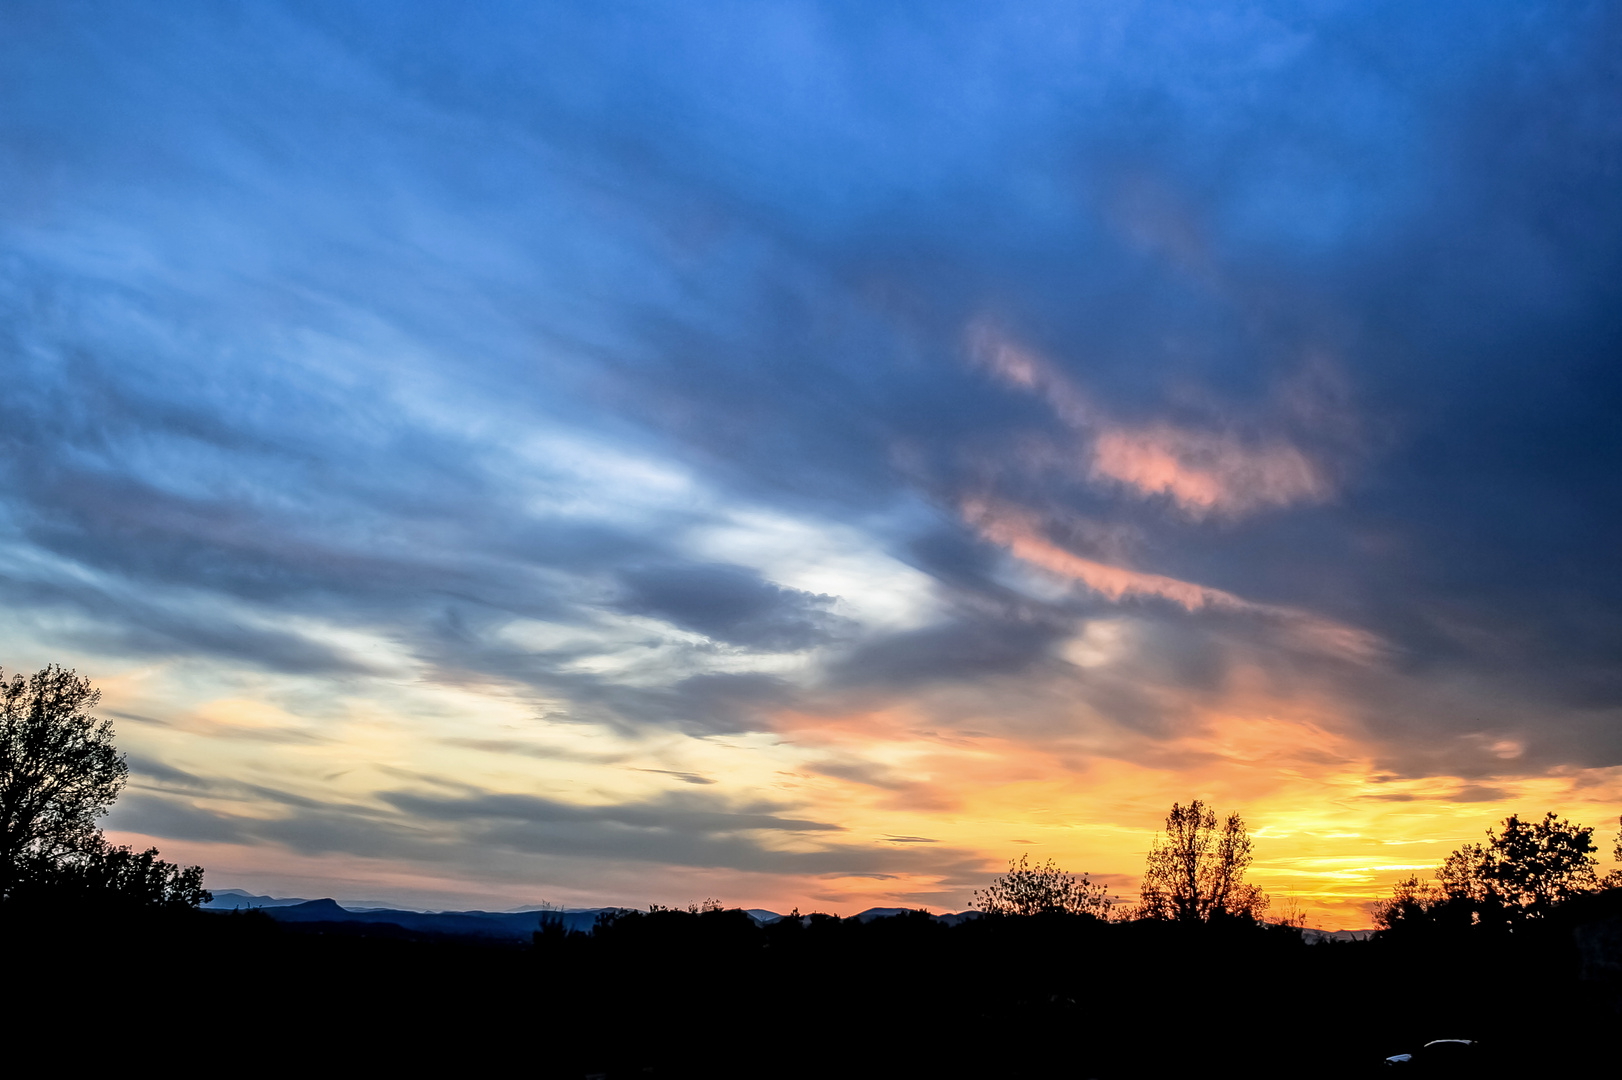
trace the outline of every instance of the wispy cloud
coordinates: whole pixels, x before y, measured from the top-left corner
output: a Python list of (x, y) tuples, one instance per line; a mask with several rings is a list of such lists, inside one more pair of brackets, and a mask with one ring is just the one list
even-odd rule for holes
[(1091, 473), (1095, 478), (1114, 480), (1144, 496), (1164, 495), (1195, 517), (1214, 512), (1237, 516), (1263, 507), (1322, 501), (1331, 491), (1325, 475), (1298, 448), (1281, 443), (1251, 449), (1232, 436), (1181, 430), (1162, 423), (1141, 429), (1106, 428), (1094, 440)]
[(1186, 514), (1240, 516), (1266, 507), (1325, 501), (1333, 492), (1327, 474), (1301, 449), (1277, 437), (1248, 441), (1233, 433), (1180, 427), (1165, 421), (1133, 426), (1111, 419), (1050, 362), (982, 322), (972, 326), (969, 335), (972, 354), (988, 370), (1006, 384), (1040, 395), (1064, 423), (1083, 436), (1077, 467), (1092, 480), (1113, 485), (1142, 497), (1164, 496)]
[(1361, 663), (1384, 659), (1390, 648), (1375, 634), (1295, 609), (1250, 601), (1222, 590), (1163, 575), (1134, 570), (1076, 555), (1043, 537), (1037, 516), (987, 500), (970, 498), (960, 506), (965, 520), (989, 541), (1004, 548), (1021, 561), (1059, 577), (1080, 583), (1103, 598), (1117, 602), (1135, 598), (1159, 598), (1191, 612), (1212, 609), (1257, 616), (1278, 629), (1293, 646)]
[(1034, 517), (981, 499), (967, 499), (961, 506), (964, 519), (989, 541), (1006, 548), (1019, 559), (1059, 576), (1079, 582), (1108, 599), (1117, 600), (1132, 597), (1156, 597), (1171, 601), (1190, 611), (1208, 607), (1223, 607), (1240, 610), (1252, 607), (1234, 594), (1165, 576), (1122, 568), (1072, 554), (1038, 535)]

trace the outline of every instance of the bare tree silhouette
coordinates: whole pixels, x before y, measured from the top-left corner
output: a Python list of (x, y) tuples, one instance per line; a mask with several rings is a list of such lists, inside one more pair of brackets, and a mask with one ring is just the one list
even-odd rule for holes
[(1186, 807), (1175, 803), (1166, 819), (1164, 833), (1156, 838), (1148, 856), (1140, 893), (1139, 917), (1182, 922), (1208, 922), (1218, 918), (1258, 919), (1269, 903), (1268, 896), (1242, 879), (1252, 860), (1252, 844), (1240, 815), (1236, 812), (1219, 821), (1216, 813), (1196, 798)]

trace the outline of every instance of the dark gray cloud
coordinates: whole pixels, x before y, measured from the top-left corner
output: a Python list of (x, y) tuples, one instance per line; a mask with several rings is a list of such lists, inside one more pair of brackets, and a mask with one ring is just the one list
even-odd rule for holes
[(760, 672), (711, 672), (677, 677), (651, 685), (633, 685), (614, 678), (553, 670), (543, 657), (513, 657), (513, 664), (501, 664), (499, 655), (474, 661), (480, 666), (489, 658), (497, 661), (490, 669), (512, 678), (515, 674), (531, 686), (564, 699), (568, 712), (553, 714), (556, 719), (599, 724), (630, 734), (653, 728), (670, 728), (701, 736), (771, 730), (773, 713), (780, 708), (792, 707), (802, 700), (805, 693), (784, 678)]
[(715, 779), (698, 774), (689, 772), (661, 769), (638, 769), (638, 771), (672, 776), (685, 783), (706, 786), (718, 783)]
[(209, 785), (208, 781), (201, 777), (158, 761), (152, 760), (139, 755), (128, 755), (124, 756), (132, 774), (139, 778), (154, 780), (168, 788), (182, 790), (206, 790)]
[(833, 677), (844, 686), (905, 687), (931, 683), (970, 680), (1022, 671), (1050, 653), (1054, 643), (1074, 629), (1070, 623), (1047, 611), (1011, 611), (998, 616), (983, 612), (968, 612), (944, 624), (890, 635), (866, 643), (833, 667)]
[(670, 795), (653, 802), (604, 806), (584, 806), (528, 796), (482, 794), (459, 798), (430, 798), (404, 793), (384, 793), (381, 798), (418, 820), (446, 822), (480, 846), (511, 849), (532, 854), (644, 860), (667, 864), (780, 873), (854, 875), (942, 868), (961, 873), (972, 860), (959, 851), (931, 851), (914, 866), (902, 865), (877, 845), (825, 839), (813, 849), (786, 849), (763, 842), (762, 834), (792, 834), (817, 838), (842, 831), (832, 824), (782, 815), (781, 808), (761, 804), (732, 806), (722, 799)]
[[(304, 854), (343, 853), (372, 858), (405, 858), (490, 875), (502, 860), (516, 854), (758, 872), (842, 876), (890, 876), (902, 872), (936, 873), (956, 881), (974, 880), (983, 870), (979, 859), (962, 851), (919, 841), (898, 849), (881, 839), (848, 840), (836, 825), (784, 814), (785, 807), (759, 803), (736, 805), (723, 798), (673, 794), (647, 802), (584, 806), (535, 796), (493, 793), (467, 789), (453, 796), (401, 791), (377, 793), (382, 806), (318, 801), (271, 789), (240, 785), (184, 781), (131, 792), (121, 800), (106, 826), (162, 838), (250, 844), (277, 843)], [(250, 797), (278, 808), (276, 815), (235, 815), (201, 807), (191, 798), (200, 794), (216, 801)], [(816, 842), (786, 848), (768, 837), (787, 835)]]
[(779, 586), (762, 579), (759, 573), (747, 567), (692, 564), (628, 569), (620, 574), (627, 590), (617, 605), (623, 611), (654, 616), (727, 644), (768, 652), (794, 652), (831, 641), (850, 622), (827, 611), (838, 598)]
[(473, 798), (431, 797), (402, 792), (390, 792), (379, 795), (388, 804), (410, 811), (414, 817), (452, 821), (482, 820), (520, 822), (533, 825), (579, 822), (603, 822), (633, 828), (709, 834), (724, 834), (751, 831), (815, 832), (838, 831), (838, 826), (802, 819), (780, 817), (768, 806), (748, 806), (738, 809), (724, 809), (718, 801), (669, 796), (659, 802), (601, 807), (583, 806), (532, 796), (488, 794)]

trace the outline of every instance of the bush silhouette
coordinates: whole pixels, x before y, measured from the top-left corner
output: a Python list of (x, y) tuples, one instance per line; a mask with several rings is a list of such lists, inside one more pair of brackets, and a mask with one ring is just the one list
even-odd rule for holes
[(974, 892), (974, 905), (985, 914), (995, 916), (1029, 916), (1051, 914), (1087, 915), (1105, 919), (1109, 917), (1112, 903), (1103, 884), (1091, 882), (1085, 874), (1077, 877), (1058, 868), (1051, 859), (1034, 867), (1029, 864), (1028, 855), (1022, 854), (1016, 862), (1011, 859), (1007, 873), (998, 877), (985, 889)]

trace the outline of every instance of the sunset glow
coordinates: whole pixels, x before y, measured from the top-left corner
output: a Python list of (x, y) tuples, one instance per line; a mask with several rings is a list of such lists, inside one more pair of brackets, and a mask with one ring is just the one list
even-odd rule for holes
[(1256, 843), (1251, 880), (1325, 929), (1369, 927), (1369, 903), (1511, 813), (1557, 812), (1612, 837), (1622, 808), (1622, 283), (1616, 66), (1590, 13), (1463, 10), (1073, 5), (885, 10), (829, 5), (356, 5), (247, 4), (231, 18), (155, 5), (25, 6), (0, 16), (0, 355), (7, 395), (0, 435), (0, 661), (8, 675), (60, 662), (94, 681), (132, 775), (106, 826), (110, 838), (206, 867), (209, 887), (431, 908), (690, 903), (851, 913), (876, 905), (956, 911), (1021, 853), (1091, 875), (1131, 904), (1150, 844), (1174, 800), (1241, 812)]

